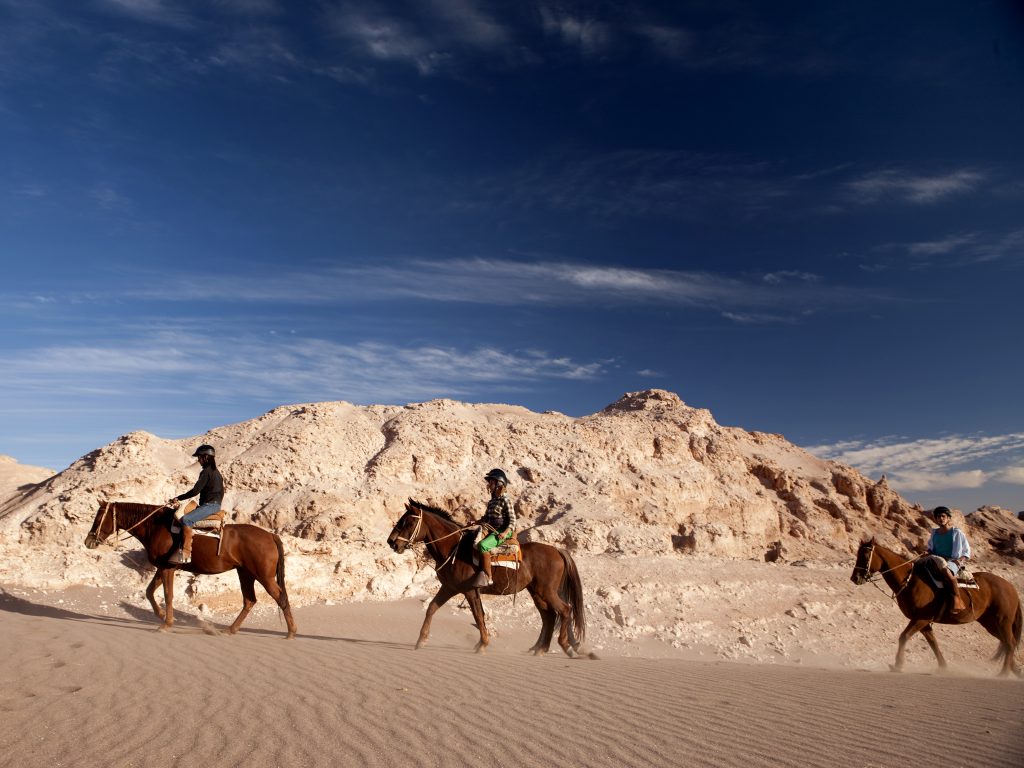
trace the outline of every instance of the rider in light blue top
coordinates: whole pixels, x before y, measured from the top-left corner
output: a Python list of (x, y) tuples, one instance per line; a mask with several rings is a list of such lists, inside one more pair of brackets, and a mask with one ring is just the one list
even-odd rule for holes
[(940, 506), (933, 511), (934, 518), (939, 527), (932, 530), (927, 546), (927, 551), (952, 589), (953, 599), (952, 613), (956, 614), (964, 610), (965, 606), (957, 581), (956, 575), (971, 556), (970, 545), (965, 535), (959, 528), (952, 526), (951, 512), (948, 507)]

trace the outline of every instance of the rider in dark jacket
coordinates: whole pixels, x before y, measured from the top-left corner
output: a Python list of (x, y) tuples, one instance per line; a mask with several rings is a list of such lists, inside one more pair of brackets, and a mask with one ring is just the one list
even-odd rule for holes
[(514, 533), (516, 519), (514, 508), (505, 495), (509, 479), (501, 469), (493, 469), (484, 477), (491, 496), (483, 516), (473, 524), (481, 526), (484, 536), (477, 544), (481, 562), (481, 570), (474, 579), (474, 586), (482, 587), (490, 586), (493, 581), (490, 550), (510, 539)]
[(193, 531), (192, 530), (196, 523), (220, 510), (224, 494), (224, 482), (221, 474), (217, 468), (215, 458), (215, 449), (210, 445), (205, 444), (198, 447), (193, 455), (203, 468), (196, 483), (191, 490), (172, 498), (168, 503), (173, 505), (192, 497), (199, 495), (199, 506), (191, 512), (180, 517), (174, 515), (182, 528), (182, 546), (170, 559), (171, 563), (186, 564), (190, 562)]

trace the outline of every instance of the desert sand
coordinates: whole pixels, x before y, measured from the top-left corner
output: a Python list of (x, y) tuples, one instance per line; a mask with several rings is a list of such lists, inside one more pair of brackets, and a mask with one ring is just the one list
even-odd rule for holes
[[(885, 588), (852, 585), (853, 552), (863, 535), (874, 535), (903, 553), (919, 552), (932, 522), (885, 483), (816, 457), (776, 436), (719, 426), (707, 411), (689, 407), (671, 392), (628, 393), (599, 413), (577, 419), (510, 406), (435, 401), (399, 407), (325, 403), (283, 406), (255, 419), (180, 441), (134, 432), (91, 452), (58, 474), (5, 459), (0, 468), (0, 763), (13, 766), (450, 766), (832, 766), (860, 768), (1019, 766), (1024, 747), (1024, 681), (994, 678), (996, 641), (978, 625), (935, 628), (950, 669), (941, 675), (923, 638), (912, 638), (903, 675), (888, 672), (904, 621)], [(398, 556), (385, 543), (409, 496), (447, 509), (464, 522), (483, 509), (482, 475), (494, 465), (509, 471), (522, 539), (548, 542), (572, 553), (582, 578), (587, 619), (586, 659), (528, 655), (540, 625), (528, 595), (485, 599), (491, 645), (484, 656), (472, 653), (478, 634), (463, 600), (453, 600), (436, 615), (430, 644), (413, 650), (425, 607), (438, 583), (421, 547)], [(91, 551), (82, 542), (104, 500), (159, 501), (190, 486), (198, 472), (190, 452), (205, 441), (216, 445), (233, 521), (259, 524), (282, 537), (298, 637), (287, 642), (277, 609), (258, 586), (259, 603), (237, 636), (223, 634), (241, 605), (236, 575), (177, 577), (175, 629), (161, 634), (143, 592), (154, 570), (130, 535)], [(955, 517), (975, 546), (975, 570), (993, 571), (1024, 591), (1024, 522), (1007, 510), (987, 508)]]
[(155, 632), (152, 614), (111, 591), (78, 588), (48, 593), (7, 591), (0, 598), (0, 707), (3, 711), (0, 754), (10, 766), (289, 766), (582, 766), (714, 766), (724, 768), (767, 766), (894, 768), (921, 766), (1018, 766), (1024, 741), (1024, 685), (1019, 680), (921, 671), (901, 675), (858, 669), (622, 655), (607, 647), (598, 660), (526, 655), (533, 631), (495, 620), (496, 638), (485, 655), (471, 653), (475, 632), (467, 612), (454, 607), (438, 614), (430, 644), (417, 651), (411, 646), (423, 612), (420, 600), (298, 608), (299, 638), (285, 642), (282, 622), (272, 610), (259, 611), (237, 636), (223, 635), (220, 617), (184, 612), (172, 633)]

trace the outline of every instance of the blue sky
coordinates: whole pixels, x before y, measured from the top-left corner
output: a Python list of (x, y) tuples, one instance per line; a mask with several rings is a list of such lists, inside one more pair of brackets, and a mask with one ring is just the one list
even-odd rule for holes
[(1024, 409), (1021, 399), (1024, 257), (1024, 13), (1015, 2), (594, 2), (430, 0), (286, 3), (282, 0), (0, 0), (0, 323), (0, 453), (57, 469), (126, 432), (141, 428), (172, 439), (252, 418), (280, 404), (326, 400), (395, 404), (445, 397), (586, 415), (633, 389), (668, 388), (726, 425), (773, 432), (888, 481), (918, 504), (1024, 509)]

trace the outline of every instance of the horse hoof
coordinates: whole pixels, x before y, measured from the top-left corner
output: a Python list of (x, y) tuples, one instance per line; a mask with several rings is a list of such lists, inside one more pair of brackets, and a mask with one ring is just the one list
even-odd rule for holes
[(894, 664), (890, 664), (889, 667), (891, 672), (900, 673), (902, 672), (902, 667)]
[(163, 633), (167, 633), (171, 631), (171, 625), (161, 624), (157, 629), (157, 631)]

